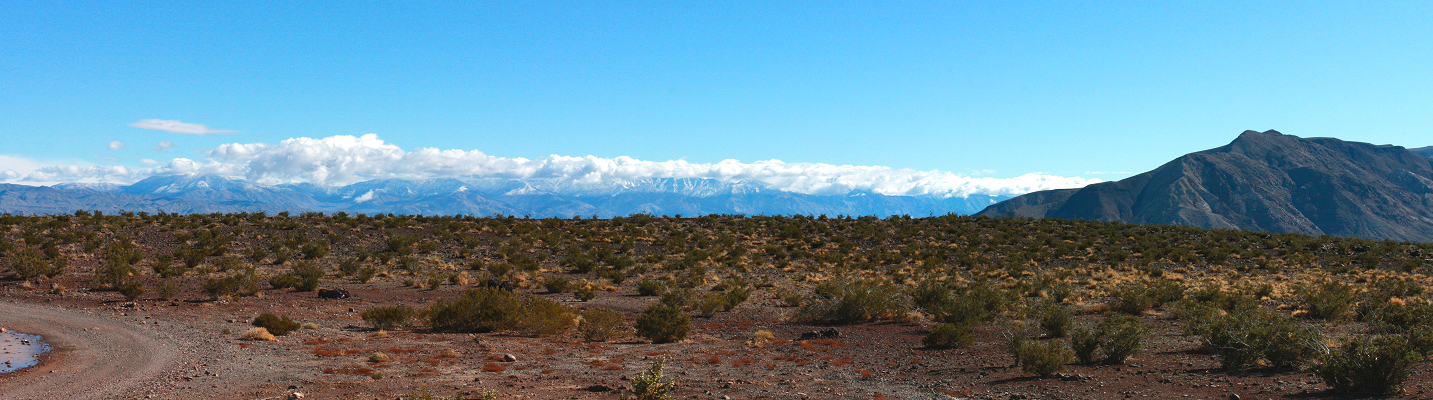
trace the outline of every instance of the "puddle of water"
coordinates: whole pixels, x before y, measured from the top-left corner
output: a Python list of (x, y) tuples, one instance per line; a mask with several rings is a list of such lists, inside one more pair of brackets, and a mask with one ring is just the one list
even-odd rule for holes
[(50, 346), (42, 342), (40, 336), (20, 333), (13, 331), (0, 333), (0, 373), (8, 373), (37, 364), (40, 355), (50, 350)]

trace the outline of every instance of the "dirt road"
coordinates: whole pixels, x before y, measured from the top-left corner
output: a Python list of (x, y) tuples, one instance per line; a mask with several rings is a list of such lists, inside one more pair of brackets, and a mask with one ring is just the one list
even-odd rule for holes
[(0, 303), (0, 326), (43, 336), (44, 340), (54, 348), (47, 361), (38, 366), (0, 377), (0, 391), (6, 399), (45, 399), (68, 398), (76, 399), (143, 398), (145, 392), (161, 379), (165, 370), (174, 366), (183, 346), (165, 340), (139, 326), (105, 317), (83, 310), (74, 310), (51, 306), (10, 303)]

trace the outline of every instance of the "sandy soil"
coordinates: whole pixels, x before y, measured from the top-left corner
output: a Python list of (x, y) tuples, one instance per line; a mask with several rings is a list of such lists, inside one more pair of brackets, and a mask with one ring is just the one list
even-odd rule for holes
[[(982, 327), (972, 348), (931, 351), (920, 346), (923, 326), (894, 323), (839, 326), (839, 339), (796, 341), (801, 333), (826, 328), (780, 322), (784, 309), (763, 290), (732, 312), (709, 319), (694, 318), (696, 329), (686, 342), (650, 345), (630, 335), (610, 343), (585, 343), (574, 333), (536, 338), (503, 334), (439, 334), (423, 332), (375, 332), (366, 328), (357, 313), (374, 305), (408, 304), (418, 306), (460, 294), (464, 287), (449, 286), (433, 291), (378, 285), (354, 286), (352, 299), (324, 300), (309, 292), (267, 291), (263, 297), (220, 302), (194, 300), (121, 302), (115, 293), (75, 290), (60, 295), (7, 285), (0, 292), (0, 326), (41, 334), (57, 349), (42, 365), (0, 378), (0, 393), (15, 399), (63, 398), (278, 399), (299, 391), (309, 398), (392, 399), (407, 396), (421, 386), (436, 395), (475, 398), (484, 390), (496, 390), (500, 398), (551, 399), (615, 399), (631, 385), (627, 379), (660, 357), (669, 359), (668, 376), (677, 380), (677, 398), (722, 399), (882, 399), (1110, 399), (1131, 398), (1227, 399), (1236, 394), (1243, 399), (1336, 398), (1310, 373), (1291, 370), (1221, 371), (1212, 355), (1199, 351), (1197, 339), (1183, 335), (1180, 322), (1154, 314), (1144, 317), (1154, 328), (1141, 355), (1120, 366), (1071, 365), (1063, 378), (1036, 379), (1014, 367), (999, 328)], [(299, 330), (272, 343), (237, 340), (254, 315), (271, 311), (320, 325), (318, 329)], [(599, 307), (622, 311), (630, 319), (653, 298), (609, 291), (590, 302), (576, 302), (569, 294), (543, 295), (575, 307)], [(1420, 364), (1401, 398), (1433, 398), (1433, 371)], [(778, 340), (760, 349), (747, 344), (754, 330), (773, 330)], [(368, 362), (376, 351), (392, 356), (388, 362)], [(1080, 324), (1093, 324), (1095, 315), (1080, 316)], [(1326, 334), (1338, 335), (1340, 326), (1325, 326)], [(509, 354), (518, 361), (502, 361)]]

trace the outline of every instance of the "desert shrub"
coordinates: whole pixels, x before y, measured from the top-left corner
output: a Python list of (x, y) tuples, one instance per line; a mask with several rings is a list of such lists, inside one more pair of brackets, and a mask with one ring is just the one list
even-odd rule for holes
[(619, 313), (614, 311), (602, 309), (592, 309), (585, 311), (582, 315), (582, 321), (577, 328), (586, 341), (607, 341), (616, 337), (626, 330), (625, 322), (623, 316)]
[(756, 347), (765, 347), (776, 339), (774, 333), (768, 330), (758, 330), (752, 334), (751, 344)]
[(596, 292), (590, 288), (586, 287), (582, 287), (573, 291), (574, 296), (577, 300), (585, 302), (592, 300), (596, 297)]
[(521, 334), (532, 335), (554, 334), (571, 327), (577, 319), (560, 304), (540, 297), (515, 293), (500, 289), (483, 287), (470, 290), (458, 298), (448, 301), (440, 301), (432, 305), (423, 313), (434, 331), (445, 332), (489, 332), (497, 330), (514, 330)]
[(1344, 342), (1339, 351), (1330, 353), (1323, 357), (1322, 363), (1314, 368), (1315, 372), (1325, 383), (1338, 392), (1394, 393), (1400, 391), (1404, 382), (1410, 377), (1409, 369), (1423, 358), (1405, 337), (1398, 335), (1385, 335), (1371, 338), (1358, 338)]
[(704, 318), (710, 318), (714, 316), (720, 311), (727, 307), (727, 302), (723, 295), (717, 294), (706, 294), (697, 302), (696, 307), (698, 314)]
[(270, 313), (263, 313), (254, 319), (252, 323), (253, 326), (264, 328), (269, 332), (278, 336), (282, 336), (300, 328), (300, 324), (286, 316), (281, 316)]
[(211, 278), (201, 285), (205, 293), (216, 299), (223, 297), (237, 297), (252, 296), (259, 293), (259, 280), (254, 269), (248, 268), (234, 273), (229, 276), (222, 278)]
[(358, 273), (362, 265), (360, 259), (357, 257), (345, 259), (339, 263), (338, 270), (345, 277), (354, 275)]
[(963, 287), (950, 289), (931, 281), (923, 282), (912, 295), (915, 305), (923, 309), (937, 321), (960, 324), (973, 324), (989, 322), (997, 315), (1006, 309), (1014, 299), (1015, 293), (997, 288), (987, 280), (979, 280)]
[(300, 251), (305, 259), (317, 259), (326, 256), (330, 251), (330, 247), (326, 244), (314, 242), (304, 244), (301, 248)]
[(376, 275), (378, 271), (372, 267), (364, 267), (358, 271), (356, 276), (356, 280), (361, 283), (367, 283), (371, 281)]
[(697, 296), (695, 290), (688, 288), (677, 288), (668, 290), (660, 296), (659, 302), (678, 309), (684, 310), (694, 306), (697, 302)]
[(1022, 372), (1044, 377), (1049, 377), (1064, 370), (1067, 363), (1071, 362), (1073, 358), (1070, 350), (1062, 340), (1052, 340), (1043, 342), (1032, 340), (1026, 340), (1019, 346), (1018, 355)]
[(131, 280), (140, 273), (131, 264), (121, 258), (113, 257), (108, 257), (103, 265), (95, 270), (94, 277), (91, 283), (91, 287), (98, 289), (106, 289), (117, 290), (120, 286)]
[(1214, 315), (1194, 329), (1194, 333), (1201, 336), (1205, 344), (1215, 354), (1224, 369), (1236, 369), (1254, 365), (1261, 359), (1266, 360), (1271, 367), (1279, 368), (1297, 366), (1315, 358), (1323, 352), (1322, 337), (1315, 329), (1301, 324), (1293, 318), (1280, 313), (1257, 309), (1247, 309), (1220, 316)]
[(116, 290), (129, 301), (133, 301), (137, 299), (145, 293), (143, 283), (138, 279), (133, 277), (129, 277), (119, 282), (115, 287)]
[(1073, 324), (1073, 314), (1068, 308), (1060, 304), (1051, 302), (1039, 305), (1034, 309), (1035, 317), (1041, 330), (1051, 337), (1056, 338), (1062, 338), (1067, 336)]
[(910, 308), (909, 296), (901, 291), (885, 285), (874, 283), (848, 283), (838, 285), (831, 297), (812, 300), (796, 312), (797, 319), (810, 322), (846, 324), (874, 320), (888, 320), (902, 317)]
[(1189, 292), (1190, 301), (1228, 311), (1233, 311), (1254, 308), (1258, 306), (1258, 299), (1242, 290), (1236, 289), (1232, 290), (1228, 290), (1219, 285), (1212, 284)]
[(1307, 309), (1311, 317), (1331, 320), (1343, 318), (1352, 308), (1357, 293), (1354, 286), (1331, 280), (1318, 285), (1303, 288), (1298, 291), (1298, 297)]
[(272, 289), (279, 290), (296, 287), (299, 283), (299, 278), (292, 274), (286, 273), (284, 274), (275, 275), (269, 278), (269, 284)]
[(1136, 315), (1150, 309), (1161, 307), (1166, 304), (1183, 298), (1185, 294), (1185, 288), (1177, 282), (1166, 279), (1157, 279), (1146, 282), (1131, 282), (1120, 285), (1113, 289), (1110, 295), (1114, 300), (1114, 308), (1119, 311), (1128, 314)]
[(544, 281), (543, 286), (550, 293), (564, 293), (571, 290), (572, 282), (569, 278), (562, 276), (551, 276)]
[(672, 391), (675, 385), (675, 381), (662, 382), (664, 372), (665, 358), (652, 362), (646, 372), (631, 377), (633, 389), (634, 400), (670, 400)]
[[(24, 249), (11, 253), (3, 260), (6, 266), (19, 278), (25, 280), (35, 280), (41, 277), (52, 277), (60, 275), (63, 269), (61, 264), (47, 260), (41, 252), (31, 248)], [(62, 257), (54, 260), (63, 260)]]
[(496, 288), (484, 288), (471, 289), (458, 298), (448, 301), (440, 301), (430, 306), (424, 313), (430, 327), (435, 331), (484, 333), (505, 328), (515, 318), (514, 314), (519, 305), (519, 301), (513, 293)]
[(564, 306), (554, 301), (532, 295), (521, 295), (520, 300), (520, 305), (509, 328), (521, 335), (536, 336), (557, 334), (576, 325), (578, 321), (577, 317)]
[(396, 306), (374, 307), (367, 309), (361, 313), (362, 319), (375, 327), (375, 328), (388, 330), (407, 327), (419, 315), (418, 311), (410, 307), (403, 305)]
[(945, 323), (932, 328), (922, 340), (922, 344), (930, 348), (939, 349), (943, 349), (965, 347), (972, 345), (974, 338), (970, 327), (965, 325)]
[(182, 264), (174, 264), (172, 255), (162, 255), (157, 257), (155, 261), (150, 264), (151, 269), (162, 278), (170, 278), (180, 276), (187, 272), (188, 269)]
[(155, 283), (154, 290), (157, 296), (162, 300), (174, 300), (180, 289), (178, 282), (169, 279), (165, 279)]
[(1077, 330), (1073, 333), (1071, 346), (1076, 356), (1083, 363), (1093, 363), (1097, 361), (1106, 364), (1120, 364), (1130, 357), (1137, 354), (1142, 349), (1142, 339), (1147, 330), (1143, 320), (1135, 316), (1107, 313), (1093, 331), (1082, 329)]
[(638, 335), (657, 343), (665, 343), (683, 340), (691, 330), (690, 319), (687, 315), (683, 314), (680, 309), (659, 302), (651, 305), (640, 314), (635, 325)]
[(638, 294), (644, 296), (659, 296), (664, 294), (667, 288), (662, 282), (649, 278), (644, 278), (637, 283)]

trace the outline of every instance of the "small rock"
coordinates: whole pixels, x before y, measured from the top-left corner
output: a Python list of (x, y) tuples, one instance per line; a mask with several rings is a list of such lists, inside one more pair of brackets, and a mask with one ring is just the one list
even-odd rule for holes
[(585, 389), (590, 392), (608, 392), (614, 390), (614, 389), (608, 386), (599, 384), (595, 384), (590, 386)]
[(1237, 394), (1231, 394), (1229, 397), (1230, 400), (1241, 400), (1241, 396), (1240, 396)]
[(288, 397), (288, 399), (301, 399), (306, 398), (304, 394), (300, 392), (292, 392)]
[(518, 361), (517, 357), (511, 354), (505, 354), (502, 359), (506, 362), (514, 362)]

